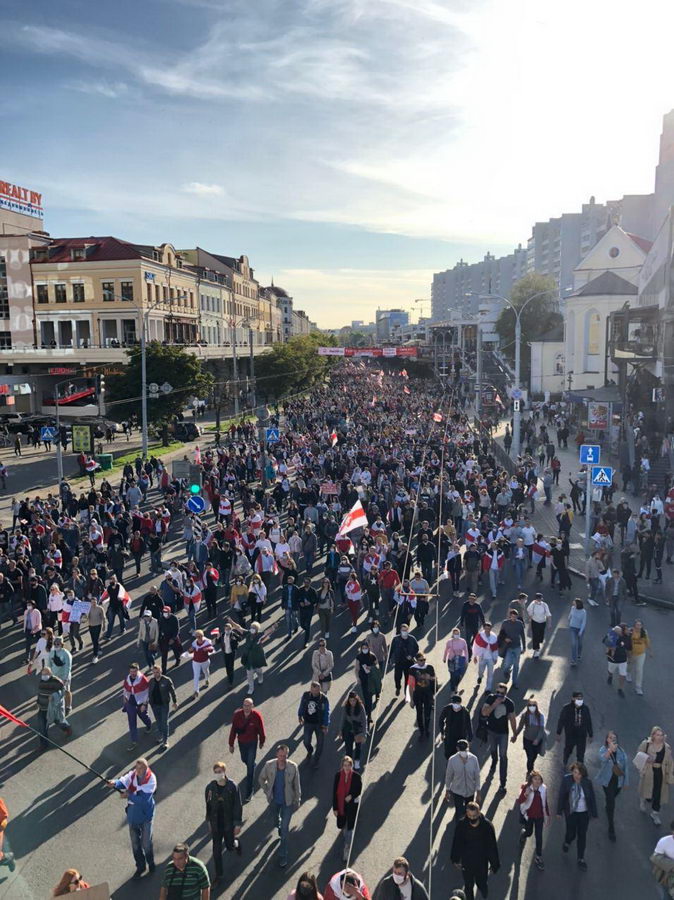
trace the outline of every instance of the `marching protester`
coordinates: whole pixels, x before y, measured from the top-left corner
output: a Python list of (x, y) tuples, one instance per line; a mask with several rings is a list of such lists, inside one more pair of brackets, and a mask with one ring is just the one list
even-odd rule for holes
[(488, 896), (488, 872), (495, 874), (501, 868), (496, 836), (493, 824), (484, 816), (477, 802), (471, 801), (466, 806), (465, 814), (456, 824), (451, 850), (451, 859), (453, 864), (462, 871), (466, 896), (467, 900), (474, 900), (474, 890), (476, 886), (484, 898)]
[(591, 818), (597, 818), (596, 800), (592, 783), (588, 777), (587, 771), (582, 762), (574, 762), (569, 767), (569, 772), (564, 776), (559, 794), (557, 806), (557, 814), (560, 819), (564, 815), (566, 822), (566, 828), (563, 846), (563, 852), (568, 852), (570, 845), (576, 840), (577, 864), (582, 871), (588, 870), (585, 855), (588, 826)]
[(609, 838), (612, 842), (616, 842), (615, 821), (615, 802), (622, 789), (629, 785), (629, 772), (627, 756), (623, 748), (619, 746), (617, 734), (613, 731), (609, 731), (603, 744), (599, 749), (600, 768), (595, 780), (602, 786), (604, 792)]
[(462, 739), (457, 742), (457, 750), (447, 761), (445, 777), (445, 797), (446, 801), (453, 800), (455, 809), (455, 819), (461, 819), (465, 813), (467, 804), (475, 800), (480, 804), (480, 769), (477, 757), (468, 750), (468, 741)]
[(259, 775), (259, 783), (269, 801), (274, 817), (280, 839), (278, 851), (278, 858), (279, 866), (283, 868), (287, 865), (289, 852), (288, 843), (290, 824), (293, 812), (299, 807), (301, 800), (301, 792), (299, 771), (297, 766), (289, 757), (289, 749), (287, 745), (279, 744), (276, 749), (276, 758), (265, 763)]
[(212, 884), (216, 884), (223, 876), (222, 849), (223, 845), (228, 852), (236, 851), (240, 856), (242, 851), (239, 836), (242, 825), (243, 808), (238, 786), (227, 775), (226, 763), (219, 761), (213, 765), (214, 779), (205, 788), (206, 819), (211, 837), (215, 874)]
[(343, 849), (343, 857), (345, 862), (348, 858), (358, 806), (362, 789), (362, 780), (360, 774), (354, 770), (354, 760), (346, 754), (342, 759), (340, 770), (336, 773), (333, 784), (333, 795), (332, 808), (336, 818), (337, 827), (342, 831), (344, 840)]
[(540, 773), (532, 768), (528, 773), (526, 781), (521, 787), (518, 803), (521, 824), (520, 845), (524, 845), (528, 837), (535, 833), (535, 855), (534, 860), (536, 867), (540, 870), (544, 869), (543, 854), (543, 826), (550, 823), (550, 814), (547, 797), (547, 788)]
[(119, 796), (127, 801), (126, 812), (132, 850), (136, 867), (133, 878), (137, 880), (141, 878), (146, 869), (151, 873), (155, 871), (155, 864), (153, 846), (153, 827), (155, 811), (155, 794), (157, 787), (157, 780), (146, 759), (141, 758), (135, 761), (134, 768), (116, 780), (109, 780), (107, 784), (119, 792)]
[(234, 753), (235, 741), (238, 739), (241, 760), (246, 768), (246, 786), (244, 802), (248, 802), (252, 796), (254, 788), (254, 776), (257, 750), (263, 748), (266, 740), (264, 721), (259, 711), (255, 710), (252, 698), (246, 696), (241, 707), (234, 712), (228, 740), (230, 753)]

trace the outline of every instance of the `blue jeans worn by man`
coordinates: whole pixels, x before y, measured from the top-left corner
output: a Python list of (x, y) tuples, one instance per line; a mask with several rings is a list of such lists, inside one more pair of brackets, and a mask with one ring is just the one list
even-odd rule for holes
[(275, 818), (275, 822), (280, 839), (279, 850), (279, 862), (286, 865), (288, 856), (288, 848), (287, 844), (291, 818), (293, 813), (293, 807), (285, 804), (274, 802), (272, 806)]
[(491, 764), (492, 768), (496, 767), (497, 757), (499, 764), (499, 778), (501, 788), (505, 788), (507, 777), (508, 761), (507, 757), (508, 743), (508, 733), (497, 733), (492, 731), (488, 731), (488, 741), (491, 757)]
[(507, 681), (510, 675), (512, 669), (512, 686), (517, 688), (520, 662), (520, 658), (522, 651), (521, 647), (509, 647), (506, 651), (503, 663), (503, 676)]
[(525, 558), (519, 559), (514, 557), (512, 561), (513, 570), (517, 583), (517, 588), (521, 590), (527, 565)]
[(287, 637), (291, 638), (292, 634), (299, 628), (297, 612), (291, 607), (285, 609), (285, 622), (287, 629)]
[(578, 627), (570, 627), (571, 639), (571, 664), (575, 665), (581, 660), (582, 650), (583, 634)]
[(129, 824), (129, 831), (133, 855), (138, 870), (143, 871), (147, 866), (151, 868), (155, 866), (152, 840), (153, 834), (153, 819), (139, 824)]
[(115, 618), (119, 618), (120, 634), (123, 634), (125, 630), (125, 619), (123, 609), (121, 605), (117, 608), (108, 607), (107, 617), (108, 625), (106, 636), (106, 640), (111, 640), (115, 619)]
[(141, 719), (145, 725), (148, 733), (151, 731), (151, 720), (145, 708), (137, 704), (133, 694), (125, 704), (124, 709), (127, 714), (130, 736), (133, 745), (137, 744), (138, 740), (138, 735), (137, 718)]
[(147, 641), (141, 641), (141, 647), (143, 651), (147, 666), (150, 670), (154, 664), (155, 658), (155, 654), (150, 648), (157, 645), (151, 645), (151, 642)]
[[(325, 736), (321, 724), (314, 724), (305, 722), (303, 728), (303, 743), (309, 757), (313, 754), (314, 763), (317, 763), (322, 753), (324, 744)], [(316, 747), (314, 752), (312, 744), (312, 736), (316, 735)]]
[(239, 742), (239, 750), (241, 759), (246, 767), (246, 791), (245, 798), (249, 800), (253, 793), (257, 746), (257, 740), (246, 742)]
[(167, 704), (151, 704), (151, 708), (155, 718), (159, 735), (164, 745), (168, 744), (169, 736), (169, 728), (170, 706)]

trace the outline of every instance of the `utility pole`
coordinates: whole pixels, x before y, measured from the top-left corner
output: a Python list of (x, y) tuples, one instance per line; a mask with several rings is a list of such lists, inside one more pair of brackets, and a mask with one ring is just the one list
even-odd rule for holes
[(515, 331), (515, 386), (518, 392), (518, 396), (517, 401), (514, 405), (513, 420), (513, 439), (514, 457), (516, 461), (520, 455), (521, 443), (521, 414), (520, 410), (521, 406), (520, 392), (521, 358), (521, 311), (514, 309), (516, 318)]
[(249, 348), (250, 382), (250, 388), (252, 396), (251, 406), (256, 409), (256, 395), (255, 374), (254, 351), (254, 340), (252, 324), (249, 327)]
[(475, 406), (478, 423), (481, 417), (482, 405), (481, 401), (482, 387), (482, 338), (479, 318), (476, 327), (476, 351), (477, 349), (476, 391)]
[(232, 349), (233, 347), (233, 370), (234, 392), (234, 415), (238, 417), (239, 411), (239, 391), (238, 372), (237, 349), (237, 332), (235, 319), (231, 319), (232, 330), (233, 334)]
[(590, 465), (586, 465), (586, 491), (585, 502), (586, 506), (585, 513), (585, 554), (589, 559), (590, 553), (590, 537), (591, 515), (591, 509), (592, 501), (591, 496), (592, 492), (591, 475), (592, 468)]
[(142, 450), (141, 455), (143, 459), (147, 459), (148, 449), (148, 441), (147, 374), (146, 356), (149, 313), (149, 308), (142, 312), (141, 327), (141, 430)]

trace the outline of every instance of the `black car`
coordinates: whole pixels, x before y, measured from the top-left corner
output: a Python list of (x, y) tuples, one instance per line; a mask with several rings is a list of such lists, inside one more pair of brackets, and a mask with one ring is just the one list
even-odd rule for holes
[(178, 440), (185, 442), (197, 440), (201, 435), (201, 430), (197, 424), (187, 421), (189, 422), (179, 422), (174, 425), (173, 430), (174, 437)]

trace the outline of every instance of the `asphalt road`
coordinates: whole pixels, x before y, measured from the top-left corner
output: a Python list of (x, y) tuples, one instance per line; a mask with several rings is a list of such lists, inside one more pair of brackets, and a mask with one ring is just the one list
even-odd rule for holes
[[(139, 602), (135, 601), (131, 630), (106, 645), (100, 664), (92, 667), (89, 645), (74, 658), (72, 736), (64, 746), (107, 777), (125, 772), (137, 754), (147, 754), (158, 779), (155, 849), (159, 870), (138, 883), (130, 880), (134, 870), (122, 802), (93, 775), (56, 750), (39, 754), (37, 738), (12, 725), (3, 724), (0, 788), (11, 814), (9, 835), (17, 855), (16, 873), (0, 867), (0, 897), (12, 900), (47, 897), (64, 868), (75, 865), (92, 882), (107, 880), (117, 899), (159, 897), (160, 872), (175, 840), (187, 840), (210, 868), (210, 844), (204, 822), (203, 792), (214, 761), (226, 758), (232, 778), (244, 778), (240, 756), (227, 753), (228, 722), (245, 695), (243, 671), (238, 667), (233, 689), (227, 687), (220, 658), (216, 661), (210, 689), (193, 703), (189, 663), (173, 671), (181, 705), (174, 717), (170, 751), (160, 755), (152, 738), (142, 732), (138, 753), (127, 752), (126, 718), (121, 711), (120, 690), (127, 663), (139, 656), (135, 648)], [(392, 675), (386, 676), (369, 761), (364, 773), (364, 794), (355, 835), (352, 863), (373, 889), (396, 855), (407, 855), (415, 874), (431, 886), (431, 900), (444, 900), (461, 879), (449, 861), (453, 811), (443, 803), (444, 757), (440, 743), (418, 741), (412, 711), (394, 697)], [(498, 783), (485, 783), (484, 808), (498, 830), (502, 869), (490, 882), (490, 898), (555, 898), (656, 897), (648, 859), (658, 837), (667, 832), (638, 811), (635, 783), (617, 800), (617, 844), (608, 842), (604, 817), (591, 824), (587, 851), (588, 873), (577, 871), (574, 854), (561, 854), (562, 824), (557, 821), (546, 831), (543, 874), (532, 867), (532, 845), (518, 855), (518, 823), (513, 804), (526, 767), (520, 743), (511, 747), (507, 796), (496, 795)], [(643, 697), (637, 697), (630, 685), (623, 700), (606, 683), (601, 639), (609, 623), (604, 607), (590, 610), (583, 663), (576, 670), (568, 667), (569, 641), (565, 618), (570, 603), (545, 586), (544, 594), (555, 617), (542, 660), (524, 657), (519, 692), (513, 692), (518, 714), (527, 695), (535, 693), (554, 726), (560, 706), (577, 686), (583, 690), (594, 719), (596, 736), (586, 756), (592, 777), (596, 772), (598, 742), (608, 728), (616, 728), (629, 759), (654, 723), (670, 729), (672, 663), (669, 613), (640, 609), (653, 639), (655, 659), (647, 662)], [(242, 857), (225, 858), (225, 882), (213, 896), (251, 900), (284, 899), (304, 869), (317, 872), (321, 889), (341, 866), (341, 842), (330, 810), (332, 778), (342, 754), (337, 715), (326, 740), (326, 749), (317, 772), (301, 765), (303, 802), (292, 820), (289, 868), (280, 870), (275, 857), (276, 835), (260, 791), (245, 808)], [(256, 689), (255, 700), (265, 718), (269, 742), (257, 762), (272, 755), (274, 742), (287, 741), (297, 763), (305, 759), (295, 709), (309, 680), (312, 644), (304, 651), (299, 635), (286, 645), (280, 629), (272, 641), (264, 684)], [(35, 723), (35, 678), (24, 673), (21, 632), (4, 625), (0, 633), (0, 702)], [(433, 606), (419, 642), (442, 677), (437, 712), (450, 698), (441, 651), (464, 597)], [(340, 612), (329, 643), (338, 661), (329, 701), (337, 707), (353, 683), (355, 644), (346, 612)], [(553, 748), (540, 763), (554, 803), (561, 772), (560, 750)], [(499, 623), (515, 586), (510, 580), (495, 603), (483, 597), (485, 612)], [(462, 683), (465, 701), (475, 711), (479, 698), (473, 667)], [(141, 578), (125, 580), (135, 599), (151, 581), (144, 568)], [(278, 600), (274, 601), (265, 621), (278, 617)], [(484, 756), (476, 741), (473, 750)]]

